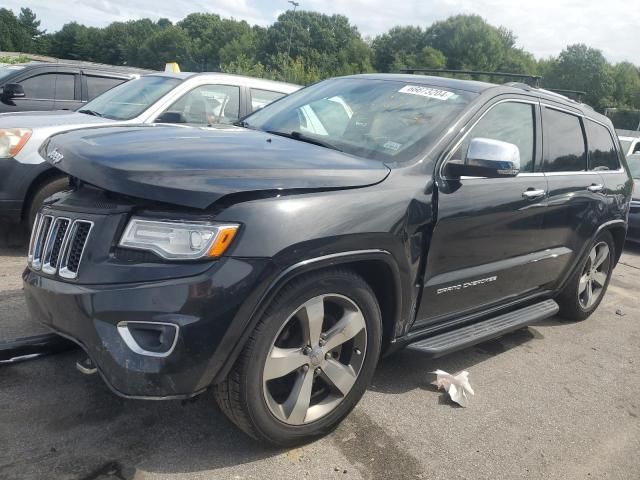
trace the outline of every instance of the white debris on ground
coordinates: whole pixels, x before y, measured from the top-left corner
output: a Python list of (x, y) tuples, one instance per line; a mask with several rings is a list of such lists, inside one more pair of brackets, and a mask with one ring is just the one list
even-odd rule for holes
[(468, 379), (469, 371), (462, 371), (454, 374), (450, 374), (440, 369), (430, 373), (437, 375), (436, 380), (431, 383), (439, 388), (437, 389), (444, 389), (449, 395), (451, 400), (463, 407), (467, 407), (469, 402), (469, 396), (475, 395)]

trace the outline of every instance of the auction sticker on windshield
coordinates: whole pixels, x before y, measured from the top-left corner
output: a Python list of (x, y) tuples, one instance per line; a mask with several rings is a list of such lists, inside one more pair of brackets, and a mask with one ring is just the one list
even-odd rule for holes
[(453, 92), (438, 89), (427, 87), (412, 85), (406, 85), (399, 90), (400, 93), (405, 93), (417, 95), (442, 100), (446, 100), (450, 98), (455, 95)]

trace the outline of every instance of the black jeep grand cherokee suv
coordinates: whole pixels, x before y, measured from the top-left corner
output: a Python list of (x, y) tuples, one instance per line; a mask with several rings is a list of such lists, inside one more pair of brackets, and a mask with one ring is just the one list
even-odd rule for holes
[(94, 128), (53, 136), (41, 154), (73, 178), (74, 191), (49, 201), (41, 210), (31, 243), (24, 285), (30, 312), (44, 324), (82, 345), (113, 392), (127, 397), (161, 399), (191, 397), (213, 386), (220, 407), (241, 429), (256, 438), (287, 446), (326, 434), (347, 415), (367, 389), (380, 355), (408, 345), (436, 356), (491, 338), (558, 313), (571, 320), (588, 318), (601, 301), (625, 240), (632, 183), (609, 120), (587, 107), (551, 93), (517, 84), (503, 85), (406, 75), (363, 75), (323, 81), (276, 102), (247, 118), (238, 126), (203, 129), (168, 126)]

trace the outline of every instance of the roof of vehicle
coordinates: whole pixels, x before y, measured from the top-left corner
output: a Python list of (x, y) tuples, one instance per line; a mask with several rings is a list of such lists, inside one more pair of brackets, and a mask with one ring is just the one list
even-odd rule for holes
[(366, 74), (352, 75), (346, 78), (360, 78), (378, 80), (397, 81), (416, 84), (420, 84), (447, 88), (451, 88), (478, 93), (498, 85), (490, 83), (477, 81), (455, 79), (446, 77), (406, 74), (380, 73), (374, 74)]
[(234, 85), (244, 85), (257, 88), (272, 89), (276, 89), (281, 92), (290, 93), (301, 88), (300, 85), (252, 77), (218, 72), (155, 72), (148, 75), (171, 77), (183, 80), (198, 77), (211, 78), (218, 82), (229, 82)]
[(49, 66), (54, 67), (70, 67), (112, 73), (129, 74), (145, 74), (153, 72), (152, 70), (126, 66), (118, 66), (89, 62), (67, 60), (59, 62), (52, 62), (32, 61), (24, 63), (2, 65), (8, 67), (17, 67), (23, 69), (45, 67)]

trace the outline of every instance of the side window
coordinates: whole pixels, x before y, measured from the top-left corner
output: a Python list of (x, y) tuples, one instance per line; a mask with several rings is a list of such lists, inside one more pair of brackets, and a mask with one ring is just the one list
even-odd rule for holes
[(587, 158), (585, 140), (580, 118), (574, 115), (562, 112), (549, 108), (545, 108), (544, 123), (543, 129), (546, 154), (545, 159), (545, 172), (566, 172), (585, 171), (587, 166)]
[(607, 128), (590, 120), (586, 120), (587, 128), (589, 151), (588, 153), (590, 170), (619, 170), (619, 165), (618, 156), (613, 139)]
[(91, 100), (114, 87), (126, 81), (126, 79), (118, 78), (109, 78), (89, 75), (85, 75), (87, 86), (87, 92), (88, 100)]
[(69, 100), (73, 101), (75, 98), (75, 75), (71, 74), (56, 74), (55, 93), (55, 100)]
[(252, 111), (257, 110), (282, 97), (286, 95), (284, 93), (251, 88), (250, 90), (251, 98), (251, 107)]
[(507, 142), (517, 145), (520, 152), (521, 172), (533, 172), (535, 153), (535, 116), (534, 105), (516, 102), (507, 102), (498, 104), (489, 110), (471, 130), (453, 154), (452, 159), (464, 162), (470, 141), (474, 138), (485, 138)]
[(158, 120), (173, 123), (184, 123), (197, 125), (230, 124), (239, 119), (240, 92), (239, 87), (224, 85), (203, 85), (192, 90), (184, 95), (163, 113)]
[(25, 94), (25, 98), (36, 99), (49, 99), (53, 100), (55, 97), (55, 86), (56, 76), (55, 72), (50, 74), (43, 74), (28, 78), (20, 82), (24, 89)]

